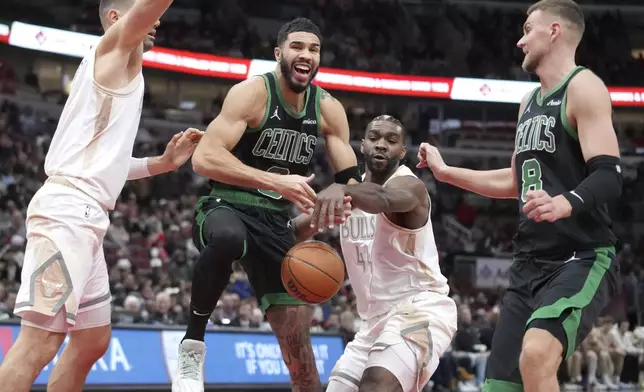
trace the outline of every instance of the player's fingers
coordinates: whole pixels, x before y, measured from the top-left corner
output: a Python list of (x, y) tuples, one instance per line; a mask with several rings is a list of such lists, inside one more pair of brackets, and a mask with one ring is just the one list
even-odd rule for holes
[(321, 201), (317, 200), (312, 209), (310, 224), (310, 227), (313, 228), (317, 227), (318, 221), (320, 215), (321, 205)]
[(319, 211), (317, 211), (316, 222), (315, 226), (317, 227), (318, 232), (322, 232), (323, 231), (325, 227), (324, 220), (328, 218), (328, 210), (329, 208), (328, 201), (322, 200), (324, 201), (319, 202)]
[(536, 208), (547, 203), (549, 199), (545, 197), (540, 197), (542, 198), (537, 198), (529, 200), (529, 201), (524, 204), (523, 209), (524, 213), (528, 214)]
[(526, 194), (526, 199), (529, 200), (539, 198), (546, 196), (547, 196), (547, 193), (543, 190), (539, 190), (535, 191), (528, 191)]
[(552, 204), (545, 204), (538, 207), (533, 210), (528, 214), (528, 218), (533, 219), (540, 219), (543, 215), (552, 211)]
[(352, 200), (351, 196), (344, 196), (344, 198), (343, 202), (346, 204), (351, 202)]
[(310, 176), (306, 177), (305, 181), (307, 182), (305, 183), (310, 183), (314, 180), (315, 176), (315, 174), (311, 174)]
[(311, 215), (312, 211), (312, 209), (305, 204), (304, 204), (297, 200), (293, 200), (293, 202), (298, 209), (304, 213), (308, 215)]
[(415, 167), (419, 168), (423, 168), (428, 167), (427, 161), (423, 159), (417, 164), (417, 166)]
[(170, 144), (176, 144), (182, 136), (183, 136), (184, 132), (180, 132), (176, 134), (175, 134), (170, 141)]
[(315, 202), (317, 198), (317, 196), (316, 192), (312, 189), (308, 183), (301, 183), (302, 190), (306, 193), (312, 202)]
[(555, 218), (554, 212), (550, 211), (548, 212), (546, 212), (540, 215), (536, 218), (534, 220), (538, 222), (553, 222), (555, 221), (554, 217)]

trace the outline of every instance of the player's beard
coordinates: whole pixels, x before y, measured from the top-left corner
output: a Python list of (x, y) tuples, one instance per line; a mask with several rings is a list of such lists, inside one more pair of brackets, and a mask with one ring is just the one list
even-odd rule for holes
[(380, 177), (386, 175), (393, 173), (394, 169), (398, 166), (400, 162), (397, 158), (393, 158), (388, 160), (384, 163), (380, 163), (373, 160), (371, 156), (364, 160), (368, 169), (372, 174)]
[(309, 79), (307, 83), (303, 85), (298, 83), (294, 82), (293, 77), (293, 64), (289, 64), (283, 56), (280, 60), (280, 69), (283, 76), (289, 88), (294, 92), (298, 94), (304, 92), (314, 78), (317, 74), (319, 67), (311, 68), (311, 71), (309, 75)]
[(538, 65), (540, 61), (540, 58), (536, 55), (531, 56), (527, 55), (524, 58), (522, 65), (522, 69), (526, 72), (531, 73), (535, 73)]

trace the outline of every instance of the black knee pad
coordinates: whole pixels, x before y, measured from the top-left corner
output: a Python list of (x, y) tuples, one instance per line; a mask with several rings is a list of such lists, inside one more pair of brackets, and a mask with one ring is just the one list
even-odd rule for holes
[(221, 207), (209, 213), (204, 222), (202, 234), (206, 247), (214, 249), (224, 258), (229, 258), (231, 262), (236, 259), (242, 257), (245, 249), (246, 233), (246, 228), (244, 224), (234, 212), (234, 211), (226, 207)]

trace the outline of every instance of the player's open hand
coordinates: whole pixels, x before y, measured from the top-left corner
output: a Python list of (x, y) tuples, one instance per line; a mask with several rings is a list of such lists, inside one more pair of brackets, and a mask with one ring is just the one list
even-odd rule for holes
[(528, 191), (526, 194), (526, 202), (523, 207), (523, 211), (527, 216), (528, 218), (538, 222), (552, 222), (569, 217), (572, 211), (572, 207), (569, 202), (564, 196), (560, 195), (553, 197), (549, 196), (546, 191), (541, 190), (536, 191)]
[(278, 175), (272, 190), (281, 195), (295, 204), (295, 206), (303, 212), (309, 214), (310, 209), (314, 207), (317, 196), (314, 190), (310, 187), (309, 183), (313, 181), (314, 175), (307, 177), (296, 175)]
[(335, 183), (330, 186), (318, 194), (316, 203), (312, 215), (310, 226), (312, 228), (317, 227), (318, 232), (322, 232), (327, 227), (331, 229), (337, 224), (335, 217), (337, 216), (341, 217), (341, 224), (345, 220), (343, 208), (345, 201), (345, 190), (344, 185)]
[(195, 128), (188, 128), (186, 131), (175, 134), (168, 144), (162, 157), (162, 160), (166, 162), (174, 170), (182, 165), (191, 157), (203, 135), (205, 133)]
[[(340, 225), (345, 222), (347, 218), (351, 217), (351, 212), (353, 208), (351, 201), (352, 200), (350, 196), (344, 196), (344, 208), (342, 214), (338, 214), (334, 215), (331, 221), (328, 215), (324, 221), (324, 227), (334, 228), (334, 225)], [(314, 210), (312, 207), (309, 212), (313, 217)], [(311, 228), (315, 227), (315, 225), (310, 225)]]
[(428, 143), (422, 143), (419, 147), (417, 157), (419, 161), (416, 168), (422, 168), (426, 167), (432, 170), (435, 177), (440, 181), (443, 173), (447, 167), (438, 149), (434, 146)]

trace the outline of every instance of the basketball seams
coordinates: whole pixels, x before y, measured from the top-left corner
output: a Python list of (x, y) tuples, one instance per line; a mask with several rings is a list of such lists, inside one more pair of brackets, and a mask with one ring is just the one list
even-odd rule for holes
[(325, 243), (318, 241), (309, 240), (297, 246), (297, 249), (319, 249), (331, 254), (341, 260), (342, 260), (342, 258), (335, 250)]
[[(291, 255), (288, 256), (288, 257), (299, 261), (317, 270), (325, 275), (334, 282), (338, 284), (342, 284), (332, 276), (325, 271), (314, 265), (298, 257)], [(292, 271), (290, 269), (290, 263), (289, 265), (289, 271), (292, 275)]]
[(289, 278), (294, 280), (298, 285), (300, 289), (303, 289), (313, 295), (319, 298), (320, 299), (324, 300), (325, 297), (317, 294), (312, 291), (308, 288), (303, 285), (297, 278), (293, 272), (291, 268), (290, 261), (291, 258), (294, 258), (300, 261), (304, 261), (296, 257), (290, 256), (287, 262), (287, 267), (289, 274)]

